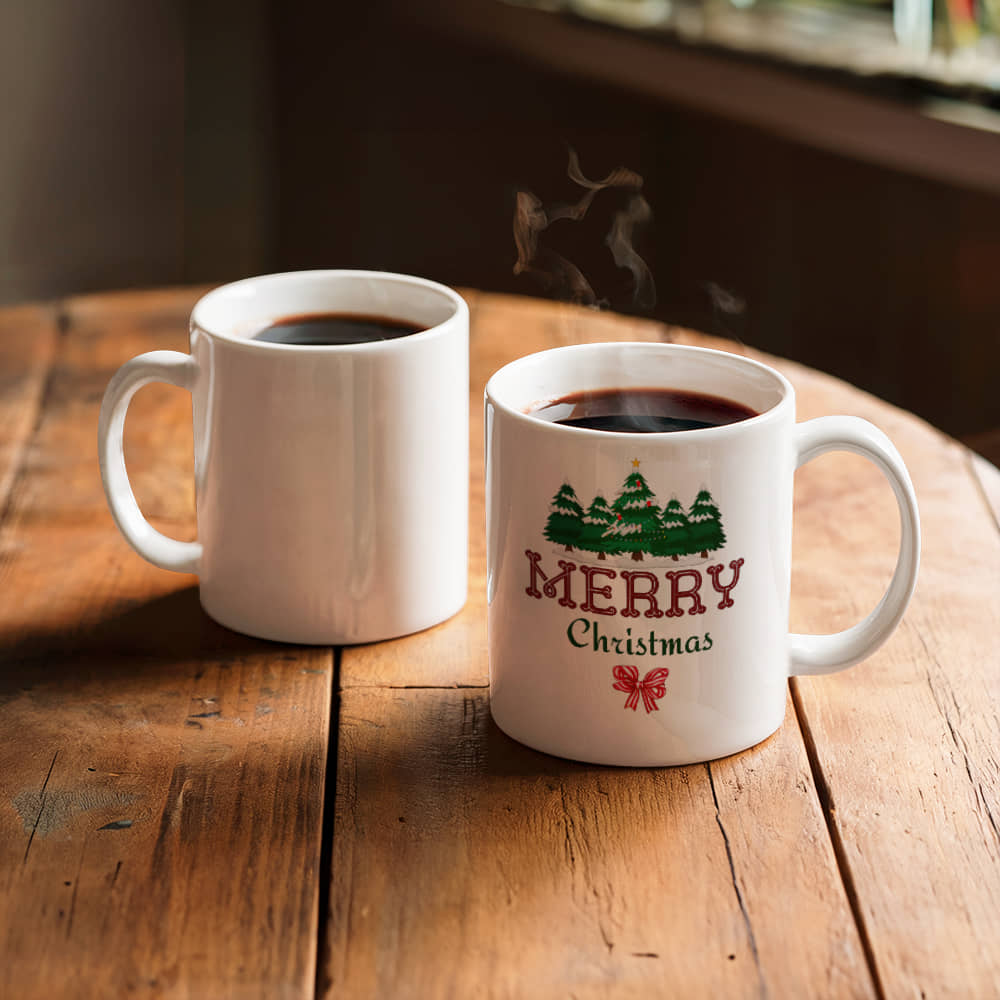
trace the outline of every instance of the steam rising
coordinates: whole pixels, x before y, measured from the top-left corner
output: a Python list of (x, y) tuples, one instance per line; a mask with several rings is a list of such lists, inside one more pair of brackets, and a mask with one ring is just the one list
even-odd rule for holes
[(550, 248), (541, 245), (540, 236), (553, 222), (565, 219), (578, 222), (584, 218), (597, 194), (604, 189), (617, 188), (633, 192), (625, 208), (615, 213), (605, 244), (609, 247), (617, 266), (628, 269), (633, 275), (632, 306), (644, 309), (652, 308), (656, 301), (655, 286), (650, 270), (634, 248), (633, 241), (637, 230), (652, 219), (651, 207), (641, 193), (644, 178), (627, 167), (616, 167), (604, 180), (592, 181), (583, 174), (575, 150), (570, 149), (567, 173), (570, 180), (587, 190), (577, 202), (546, 207), (536, 195), (526, 191), (518, 191), (512, 228), (518, 257), (513, 269), (515, 274), (529, 274), (539, 280), (545, 290), (576, 303), (596, 307), (607, 303), (603, 300), (599, 301), (591, 285), (577, 266)]
[(726, 289), (712, 281), (707, 281), (704, 285), (716, 313), (721, 313), (734, 316), (742, 314), (746, 307), (746, 301), (733, 292)]
[(707, 281), (702, 283), (711, 304), (713, 323), (713, 332), (725, 336), (739, 340), (738, 331), (746, 311), (746, 301), (735, 292), (727, 289), (713, 281)]
[(656, 299), (655, 285), (650, 270), (631, 244), (636, 227), (643, 225), (651, 220), (652, 214), (648, 202), (640, 195), (633, 195), (625, 209), (616, 213), (609, 233), (605, 241), (611, 252), (618, 267), (626, 268), (632, 272), (634, 282), (633, 305), (642, 309), (650, 309), (655, 305)]
[[(539, 199), (529, 192), (518, 191), (514, 222), (514, 236), (519, 258), (514, 266), (514, 274), (528, 273), (538, 279), (545, 290), (567, 298), (572, 302), (592, 306), (597, 304), (596, 297), (589, 283), (577, 267), (565, 258), (550, 249), (539, 246), (539, 234), (547, 228), (555, 218), (572, 217), (560, 214), (554, 217), (547, 213)], [(563, 211), (567, 206), (559, 206), (556, 211)]]
[[(619, 187), (641, 189), (643, 182), (643, 178), (635, 172), (625, 167), (617, 167), (604, 179), (600, 181), (591, 181), (584, 176), (580, 167), (578, 156), (575, 150), (570, 147), (567, 174), (570, 179), (580, 186), (588, 189), (588, 195), (584, 196), (578, 206), (583, 206), (586, 201), (586, 208), (599, 190), (609, 187)], [(574, 218), (582, 218), (585, 208)]]

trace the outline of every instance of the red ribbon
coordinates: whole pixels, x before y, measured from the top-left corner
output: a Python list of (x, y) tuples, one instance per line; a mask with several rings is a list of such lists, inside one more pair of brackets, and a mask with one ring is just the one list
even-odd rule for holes
[(637, 710), (638, 702), (641, 695), (646, 713), (658, 710), (657, 700), (665, 695), (665, 681), (670, 671), (664, 667), (652, 669), (640, 681), (637, 667), (630, 665), (618, 665), (613, 668), (613, 674), (616, 680), (612, 687), (629, 695), (625, 703), (624, 709)]

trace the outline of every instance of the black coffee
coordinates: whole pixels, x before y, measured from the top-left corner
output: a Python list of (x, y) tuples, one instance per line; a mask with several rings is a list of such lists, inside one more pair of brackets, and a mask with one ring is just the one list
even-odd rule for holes
[(533, 415), (562, 425), (610, 432), (645, 433), (662, 433), (722, 426), (757, 416), (757, 412), (740, 403), (714, 395), (672, 389), (650, 388), (629, 389), (609, 389), (572, 393), (533, 411)]
[(254, 340), (274, 343), (307, 346), (342, 345), (367, 343), (395, 339), (423, 331), (425, 327), (415, 324), (410, 321), (377, 315), (346, 313), (318, 313), (294, 315), (278, 319), (253, 336)]

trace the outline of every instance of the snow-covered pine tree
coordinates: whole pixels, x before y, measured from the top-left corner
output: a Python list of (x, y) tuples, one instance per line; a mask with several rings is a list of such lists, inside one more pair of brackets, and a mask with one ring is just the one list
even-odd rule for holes
[(565, 551), (573, 551), (583, 530), (583, 510), (571, 485), (564, 483), (552, 500), (550, 513), (544, 531), (544, 537), (548, 540), (565, 546)]

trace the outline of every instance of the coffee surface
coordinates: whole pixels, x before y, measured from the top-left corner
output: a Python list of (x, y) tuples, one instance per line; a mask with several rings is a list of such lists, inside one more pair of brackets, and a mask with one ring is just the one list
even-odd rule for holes
[(385, 316), (350, 313), (317, 313), (293, 315), (276, 320), (253, 336), (253, 340), (290, 345), (317, 346), (358, 344), (395, 339), (423, 331), (425, 327), (407, 321)]
[(532, 411), (532, 415), (566, 426), (621, 433), (665, 433), (726, 425), (756, 416), (757, 412), (738, 402), (714, 395), (671, 389), (651, 388), (608, 389), (572, 393)]

